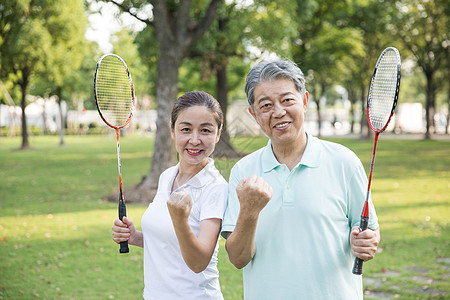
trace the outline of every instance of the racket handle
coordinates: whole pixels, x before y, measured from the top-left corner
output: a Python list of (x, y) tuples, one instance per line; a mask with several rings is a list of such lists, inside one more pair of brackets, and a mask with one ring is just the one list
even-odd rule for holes
[[(124, 216), (125, 218), (126, 216), (126, 208), (125, 203), (122, 199), (120, 200), (119, 201), (119, 206), (118, 208), (119, 218), (122, 222)], [(123, 241), (125, 242), (120, 242), (120, 248), (119, 252), (122, 253), (129, 253), (128, 242), (129, 241)]]
[[(356, 275), (362, 275), (363, 263), (364, 261), (361, 259), (356, 257), (355, 259), (353, 268), (352, 273)], [(360, 226), (360, 230), (363, 231), (367, 229), (368, 228), (368, 224), (369, 218), (367, 217), (361, 216)]]

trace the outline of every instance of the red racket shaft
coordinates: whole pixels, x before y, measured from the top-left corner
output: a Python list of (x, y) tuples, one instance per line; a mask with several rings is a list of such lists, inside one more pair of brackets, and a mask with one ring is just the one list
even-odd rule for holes
[[(125, 218), (126, 216), (126, 207), (123, 194), (122, 188), (121, 167), (120, 153), (119, 136), (119, 129), (116, 129), (117, 145), (118, 168), (119, 174), (119, 182), (120, 188), (119, 203), (118, 210), (119, 218), (122, 222), (124, 216)], [(120, 242), (120, 248), (119, 252), (122, 253), (128, 253), (129, 251), (128, 245), (128, 241), (123, 241), (125, 242)]]
[[(368, 188), (366, 196), (366, 198), (361, 216), (360, 225), (360, 230), (361, 232), (367, 229), (368, 228), (369, 216), (369, 199), (373, 168), (377, 143), (379, 135), (379, 132), (375, 132), (375, 138), (371, 166), (368, 184)], [(352, 273), (356, 275), (360, 275), (362, 274), (363, 264), (363, 260), (357, 257), (356, 256), (353, 268)]]

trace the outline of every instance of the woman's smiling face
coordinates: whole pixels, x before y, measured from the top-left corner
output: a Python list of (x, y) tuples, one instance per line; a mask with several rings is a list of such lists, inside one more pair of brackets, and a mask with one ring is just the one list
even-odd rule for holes
[(175, 142), (176, 149), (179, 155), (180, 164), (187, 165), (196, 165), (200, 164), (204, 166), (208, 163), (208, 157), (214, 152), (215, 144), (219, 141), (220, 133), (215, 117), (215, 113), (211, 111), (205, 106), (192, 106), (185, 109), (180, 112), (174, 125), (171, 131), (172, 138)]

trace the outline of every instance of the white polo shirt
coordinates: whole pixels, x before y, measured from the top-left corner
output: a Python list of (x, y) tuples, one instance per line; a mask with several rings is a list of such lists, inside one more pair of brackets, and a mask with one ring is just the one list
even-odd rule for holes
[[(217, 258), (219, 243), (217, 242), (211, 261), (205, 270), (197, 274), (188, 267), (183, 259), (170, 215), (166, 204), (171, 194), (172, 185), (179, 168), (179, 164), (168, 169), (162, 173), (159, 179), (158, 189), (154, 199), (143, 215), (141, 222), (144, 240), (144, 280), (145, 286), (143, 294), (145, 300), (208, 299), (223, 299), (218, 279)], [(188, 221), (194, 233), (198, 236), (200, 227), (200, 222), (205, 219), (213, 218), (222, 219), (226, 205), (228, 193), (228, 184), (215, 167), (213, 159), (209, 159), (208, 164), (184, 185), (178, 188), (177, 191), (183, 188), (190, 194), (193, 204)]]
[[(351, 273), (354, 259), (351, 253), (349, 237), (352, 226), (358, 226), (367, 190), (367, 178), (360, 160), (353, 152), (341, 145), (317, 139), (308, 134), (307, 146), (299, 164), (290, 171), (286, 165), (279, 163), (273, 153), (270, 141), (267, 146), (243, 158), (232, 168), (229, 183), (229, 200), (222, 224), (222, 235), (234, 230), (239, 213), (240, 206), (235, 189), (240, 180), (254, 174), (263, 178), (273, 189), (273, 197), (260, 213), (255, 236), (256, 250), (254, 257), (244, 268), (244, 300), (300, 299), (345, 299), (351, 300), (363, 298), (361, 277)], [(378, 226), (377, 217), (371, 202), (369, 227), (375, 230)]]

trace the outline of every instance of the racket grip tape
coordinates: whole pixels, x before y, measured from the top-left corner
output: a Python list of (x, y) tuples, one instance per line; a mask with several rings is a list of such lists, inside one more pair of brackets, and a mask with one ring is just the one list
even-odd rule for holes
[[(125, 218), (126, 216), (126, 208), (125, 203), (123, 200), (119, 200), (119, 206), (118, 208), (119, 218), (122, 222), (124, 216)], [(122, 253), (129, 253), (128, 242), (129, 241), (123, 241), (125, 242), (120, 242), (120, 247), (119, 252)]]
[[(363, 263), (364, 261), (361, 259), (357, 257), (355, 259), (353, 268), (352, 273), (356, 275), (362, 275)], [(360, 226), (360, 230), (363, 231), (367, 229), (368, 227), (369, 218), (367, 217), (361, 216)]]

